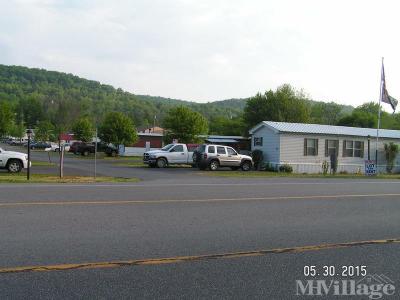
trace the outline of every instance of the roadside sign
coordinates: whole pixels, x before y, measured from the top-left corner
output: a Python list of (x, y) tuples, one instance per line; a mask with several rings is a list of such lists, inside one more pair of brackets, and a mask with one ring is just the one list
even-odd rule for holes
[(368, 176), (373, 176), (377, 174), (377, 170), (376, 163), (374, 160), (365, 160), (365, 175)]

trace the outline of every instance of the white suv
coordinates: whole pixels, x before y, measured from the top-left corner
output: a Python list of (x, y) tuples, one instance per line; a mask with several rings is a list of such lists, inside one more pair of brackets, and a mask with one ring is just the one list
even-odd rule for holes
[(220, 167), (229, 167), (233, 170), (238, 170), (240, 167), (243, 171), (247, 171), (251, 170), (253, 163), (251, 156), (243, 155), (238, 153), (232, 148), (228, 146), (220, 145), (214, 145), (204, 144), (199, 146), (195, 154), (193, 154), (193, 160), (196, 165), (202, 170), (208, 169), (212, 171), (216, 170)]
[(0, 148), (0, 168), (6, 169), (11, 173), (16, 173), (20, 172), (23, 168), (27, 168), (28, 164), (28, 159), (26, 154), (24, 153), (9, 151), (5, 151), (4, 149)]

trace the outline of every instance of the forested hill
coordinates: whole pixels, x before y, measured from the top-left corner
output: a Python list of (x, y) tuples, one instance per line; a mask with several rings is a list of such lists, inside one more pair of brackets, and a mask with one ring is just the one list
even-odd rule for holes
[[(120, 111), (132, 118), (136, 126), (143, 126), (152, 125), (155, 117), (157, 125), (161, 125), (164, 118), (171, 107), (182, 105), (187, 106), (205, 116), (209, 120), (210, 134), (234, 134), (245, 132), (241, 119), (245, 105), (248, 99), (231, 99), (206, 103), (201, 103), (144, 95), (137, 95), (94, 81), (85, 79), (69, 74), (53, 71), (16, 66), (0, 65), (0, 103), (4, 101), (10, 103), (14, 114), (14, 124), (23, 124), (27, 127), (34, 127), (41, 121), (50, 121), (58, 130), (69, 130), (74, 122), (82, 116), (89, 116), (93, 121), (100, 123), (106, 113), (112, 111)], [(306, 100), (311, 108), (310, 122), (326, 124), (336, 124), (338, 118), (352, 111), (354, 107), (321, 102)], [(336, 114), (327, 113), (333, 108)]]
[(237, 116), (241, 114), (246, 101), (245, 99), (233, 99), (208, 103), (198, 103), (166, 98), (132, 94), (95, 81), (84, 79), (71, 74), (17, 66), (10, 66), (0, 65), (0, 101), (11, 102), (20, 117), (29, 125), (33, 125), (44, 118), (61, 127), (68, 127), (78, 116), (87, 115), (100, 120), (105, 113), (113, 110), (125, 112), (132, 118), (137, 126), (153, 124), (154, 116), (157, 116), (157, 122), (161, 122), (169, 109), (174, 106), (181, 105), (189, 106), (194, 110), (200, 112), (208, 119), (223, 116)]

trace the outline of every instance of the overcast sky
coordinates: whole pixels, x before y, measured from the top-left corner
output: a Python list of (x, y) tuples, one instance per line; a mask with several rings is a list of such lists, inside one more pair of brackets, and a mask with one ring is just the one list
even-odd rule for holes
[(351, 1), (291, 0), (123, 0), (119, 1), (61, 0), (0, 0), (0, 63), (8, 65), (22, 65), (66, 72), (116, 86), (137, 94), (147, 94), (202, 102), (251, 96), (258, 92), (273, 89), (284, 83), (289, 83), (299, 89), (303, 89), (312, 99), (356, 105), (369, 101), (378, 101), (381, 59), (384, 55), (388, 92), (400, 101), (400, 63), (399, 20), (400, 4), (396, 1)]

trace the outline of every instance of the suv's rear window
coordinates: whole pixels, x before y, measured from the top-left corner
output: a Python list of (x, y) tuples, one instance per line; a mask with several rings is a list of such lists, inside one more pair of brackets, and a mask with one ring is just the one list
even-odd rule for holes
[(206, 148), (206, 145), (202, 144), (204, 145), (200, 145), (198, 148), (199, 153), (200, 152), (204, 152)]
[(217, 147), (217, 153), (220, 154), (226, 154), (226, 152), (225, 147)]
[(215, 153), (215, 147), (213, 146), (209, 146), (208, 149), (208, 153)]

